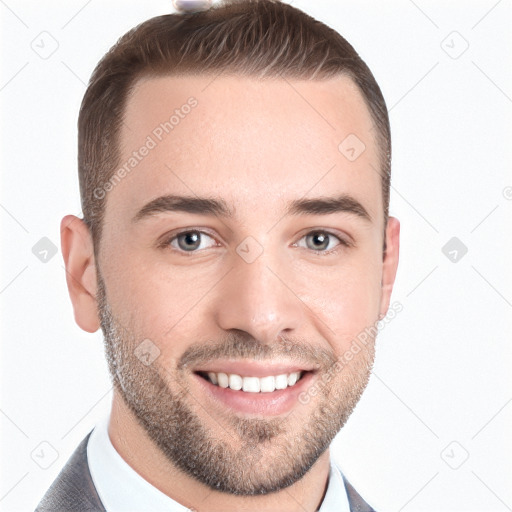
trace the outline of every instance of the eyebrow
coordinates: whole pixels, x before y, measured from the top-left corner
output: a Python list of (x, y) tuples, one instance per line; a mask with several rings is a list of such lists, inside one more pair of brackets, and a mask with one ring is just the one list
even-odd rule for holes
[(225, 217), (233, 217), (233, 212), (224, 200), (212, 198), (206, 198), (187, 196), (166, 195), (157, 198), (151, 201), (141, 208), (133, 218), (134, 223), (144, 218), (158, 213), (173, 212), (180, 212), (205, 215)]
[(323, 215), (337, 213), (349, 213), (357, 216), (367, 221), (371, 222), (371, 216), (362, 204), (353, 197), (345, 194), (335, 197), (321, 197), (309, 199), (303, 199), (292, 201), (286, 211), (286, 215)]
[[(157, 198), (144, 205), (131, 220), (136, 222), (152, 215), (160, 213), (177, 212), (233, 218), (234, 212), (223, 199), (214, 198), (170, 195), (166, 195)], [(347, 213), (352, 214), (369, 222), (372, 220), (368, 212), (362, 204), (350, 195), (344, 194), (334, 197), (320, 197), (309, 199), (302, 199), (291, 201), (285, 211), (285, 215), (322, 215), (338, 213)]]

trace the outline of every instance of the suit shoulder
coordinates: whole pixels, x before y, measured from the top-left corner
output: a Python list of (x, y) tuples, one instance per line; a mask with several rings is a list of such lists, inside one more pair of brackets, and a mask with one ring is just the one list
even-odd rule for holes
[(89, 469), (87, 457), (87, 445), (91, 431), (82, 441), (71, 456), (36, 508), (35, 512), (105, 512), (105, 509), (98, 495), (91, 476)]
[(348, 498), (351, 512), (376, 512), (360, 495), (345, 477), (343, 474), (343, 479), (347, 493)]

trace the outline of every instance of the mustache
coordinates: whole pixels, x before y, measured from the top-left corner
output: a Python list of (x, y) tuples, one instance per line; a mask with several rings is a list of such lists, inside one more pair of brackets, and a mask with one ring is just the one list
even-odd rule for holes
[(250, 359), (260, 361), (282, 359), (306, 366), (314, 366), (319, 370), (328, 368), (335, 364), (337, 359), (333, 352), (311, 344), (301, 338), (280, 336), (274, 343), (264, 343), (256, 339), (244, 331), (226, 333), (228, 334), (219, 340), (196, 343), (188, 347), (179, 359), (177, 366), (181, 370), (189, 366), (197, 366), (218, 359)]

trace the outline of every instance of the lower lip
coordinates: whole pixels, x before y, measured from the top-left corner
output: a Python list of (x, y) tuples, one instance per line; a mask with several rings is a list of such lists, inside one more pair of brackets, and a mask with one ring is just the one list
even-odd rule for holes
[(253, 393), (233, 390), (229, 388), (223, 388), (214, 384), (194, 373), (194, 377), (205, 392), (212, 400), (224, 407), (228, 407), (234, 411), (246, 414), (251, 414), (269, 416), (275, 416), (288, 413), (296, 406), (299, 401), (298, 396), (311, 385), (313, 375), (311, 372), (307, 372), (295, 385), (282, 390), (276, 390), (272, 392), (263, 392)]

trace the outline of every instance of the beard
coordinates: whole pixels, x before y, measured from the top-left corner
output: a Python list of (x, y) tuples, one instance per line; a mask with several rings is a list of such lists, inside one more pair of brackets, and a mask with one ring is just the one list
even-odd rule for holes
[[(368, 382), (374, 358), (374, 343), (368, 343), (352, 361), (341, 369), (333, 352), (312, 346), (302, 340), (279, 339), (275, 344), (262, 344), (243, 331), (230, 332), (220, 340), (191, 344), (172, 367), (162, 364), (158, 358), (150, 364), (144, 363), (136, 356), (136, 349), (144, 339), (125, 326), (115, 317), (107, 300), (104, 282), (98, 272), (98, 306), (109, 372), (113, 385), (149, 437), (169, 462), (184, 473), (212, 489), (235, 495), (252, 496), (277, 492), (299, 481), (310, 469), (329, 446), (352, 412)], [(288, 360), (316, 367), (316, 397), (300, 408), (308, 414), (293, 411), (285, 417), (249, 418), (227, 413), (209, 425), (200, 417), (209, 414), (189, 390), (190, 371), (187, 375), (187, 366), (223, 358), (267, 361), (283, 356)]]

